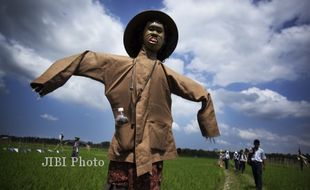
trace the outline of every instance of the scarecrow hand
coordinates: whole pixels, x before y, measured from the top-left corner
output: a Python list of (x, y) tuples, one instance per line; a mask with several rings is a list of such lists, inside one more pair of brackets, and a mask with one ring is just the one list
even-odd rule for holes
[(44, 96), (43, 89), (44, 86), (42, 85), (44, 84), (32, 83), (31, 82), (31, 86), (34, 92), (37, 92), (41, 97)]

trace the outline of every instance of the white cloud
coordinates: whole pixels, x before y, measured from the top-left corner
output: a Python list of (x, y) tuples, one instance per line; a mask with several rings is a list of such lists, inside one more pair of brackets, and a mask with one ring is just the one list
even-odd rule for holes
[(310, 6), (310, 2), (306, 0), (293, 1), (289, 0), (275, 0), (267, 2), (261, 1), (258, 8), (272, 19), (273, 27), (274, 28), (278, 28), (278, 29), (282, 27), (283, 23), (293, 18), (295, 18), (298, 24), (302, 24), (307, 21), (310, 17), (310, 12), (309, 14), (308, 7)]
[(284, 146), (288, 144), (295, 143), (303, 146), (307, 146), (310, 147), (310, 142), (308, 138), (308, 140), (302, 139), (299, 137), (292, 135), (281, 135), (268, 131), (265, 129), (254, 129), (251, 128), (243, 130), (241, 129), (234, 129), (238, 131), (238, 136), (243, 139), (248, 140), (258, 139), (262, 139), (262, 141), (274, 144), (278, 144), (279, 146), (282, 144)]
[(192, 53), (193, 58), (186, 68), (195, 73), (210, 73), (214, 75), (212, 84), (224, 86), (234, 83), (240, 82), (253, 84), (273, 81), (277, 79), (294, 80), (301, 76), (308, 75), (310, 54), (309, 50), (310, 42), (310, 26), (304, 23), (290, 28), (286, 28), (279, 32), (276, 26), (281, 26), (286, 22), (298, 16), (297, 22), (304, 20), (309, 20), (308, 10), (303, 5), (309, 5), (306, 0), (290, 1), (283, 2), (278, 0), (262, 3), (258, 7), (250, 2), (252, 1), (215, 1), (207, 0), (203, 1), (195, 0), (186, 0), (181, 3), (176, 3), (172, 0), (164, 0), (165, 9), (175, 20), (179, 28), (180, 38), (178, 46), (176, 50), (176, 54), (185, 54)]
[(219, 142), (223, 141), (227, 141), (228, 145), (230, 144), (234, 146), (231, 148), (242, 148), (246, 146), (248, 147), (252, 145), (254, 139), (259, 139), (263, 142), (264, 146), (276, 153), (276, 147), (281, 147), (281, 148), (285, 147), (289, 149), (293, 148), (298, 145), (310, 147), (310, 143), (309, 139), (305, 136), (298, 136), (287, 134), (281, 135), (267, 130), (263, 128), (252, 128), (250, 127), (246, 129), (242, 129), (237, 127), (230, 126), (224, 123), (220, 123), (221, 131), (221, 137), (217, 141), (221, 145), (227, 145)]
[(96, 81), (94, 81), (90, 79), (79, 77), (72, 77), (64, 86), (58, 89), (54, 92), (48, 95), (49, 96), (54, 97), (62, 101), (67, 101), (76, 103), (84, 105), (102, 110), (108, 110), (110, 107), (107, 99), (104, 95), (104, 85)]
[[(0, 77), (1, 78), (7, 74), (12, 74), (29, 82), (39, 76), (45, 70), (49, 67), (51, 63), (57, 59), (81, 52), (87, 49), (112, 53), (125, 54), (122, 43), (123, 27), (119, 20), (107, 14), (103, 6), (97, 1), (86, 0), (70, 1), (62, 1), (58, 2), (52, 1), (23, 1), (16, 5), (15, 2), (9, 1), (4, 2), (6, 9), (2, 9), (0, 16), (0, 42), (0, 70), (4, 73)], [(62, 87), (49, 95), (63, 101), (69, 101), (82, 104), (100, 109), (109, 107), (107, 101), (104, 97), (103, 85), (96, 82), (79, 77), (73, 77)], [(24, 11), (18, 11), (17, 7), (23, 7)]]
[(188, 134), (196, 133), (200, 132), (200, 130), (197, 120), (190, 120), (192, 121), (188, 124), (186, 126), (184, 129), (185, 133)]
[(14, 74), (21, 77), (28, 79), (33, 76), (36, 76), (43, 72), (51, 63), (48, 59), (44, 58), (39, 55), (32, 49), (23, 46), (16, 41), (14, 40), (8, 40), (3, 36), (0, 33), (0, 47), (4, 55), (0, 60), (0, 67), (3, 71), (2, 72), (5, 76), (5, 72), (9, 72), (10, 74)]
[(219, 128), (221, 136), (229, 136), (230, 131), (229, 128), (230, 128), (229, 125), (228, 125), (224, 123), (219, 123), (218, 126), (219, 124)]
[[(122, 43), (123, 27), (118, 18), (113, 17), (108, 14), (103, 6), (97, 1), (88, 0), (66, 1), (61, 1), (57, 2), (51, 1), (41, 1), (31, 0), (19, 2), (17, 7), (14, 1), (6, 0), (2, 3), (6, 8), (1, 11), (1, 33), (9, 39), (15, 40), (22, 45), (33, 50), (43, 57), (53, 60), (89, 49), (98, 51), (102, 51), (114, 53), (125, 53)], [(18, 7), (22, 7), (24, 11), (19, 11)]]
[(175, 122), (173, 122), (172, 125), (172, 129), (176, 131), (181, 131), (181, 129), (179, 125)]
[(245, 90), (240, 92), (236, 92), (228, 91), (223, 89), (215, 90), (213, 92), (215, 99), (215, 103), (216, 109), (219, 113), (223, 113), (224, 106), (228, 106), (234, 109), (247, 115), (264, 118), (274, 118), (297, 117), (310, 117), (310, 103), (306, 101), (291, 101), (282, 95), (274, 91), (267, 89), (262, 90), (254, 87)]
[(270, 132), (265, 130), (266, 129), (254, 129), (250, 128), (245, 130), (237, 129), (238, 133), (238, 136), (243, 139), (249, 140), (258, 139), (263, 139), (268, 140), (270, 141), (279, 139), (279, 136), (274, 134)]
[(45, 113), (46, 114), (41, 114), (40, 117), (49, 121), (57, 121), (58, 119), (58, 118), (49, 114)]
[(170, 58), (165, 62), (165, 66), (166, 64), (167, 66), (180, 74), (184, 74), (184, 61), (181, 59)]
[[(53, 97), (63, 101), (75, 102), (76, 103), (81, 104), (100, 109), (104, 109), (109, 107), (107, 100), (104, 95), (104, 86), (96, 81), (80, 77), (75, 77), (73, 76), (64, 86), (58, 89), (54, 92), (48, 95), (49, 97)], [(33, 49), (26, 48), (17, 43), (14, 40), (11, 44), (1, 43), (1, 49), (5, 49), (10, 57), (10, 63), (14, 63), (14, 65), (4, 65), (0, 63), (6, 71), (10, 72), (10, 73), (22, 78), (26, 78), (27, 82), (31, 80), (32, 76), (38, 76), (46, 70), (51, 63), (50, 61), (36, 54)]]
[(228, 146), (232, 144), (224, 140), (220, 139), (216, 139), (216, 143), (220, 145), (223, 145)]
[(179, 116), (184, 117), (184, 116), (191, 117), (197, 114), (198, 111), (201, 107), (201, 103), (194, 102), (187, 100), (175, 95), (172, 95), (172, 111), (173, 115), (177, 117)]
[(268, 89), (262, 90), (255, 88), (251, 88), (240, 92), (248, 96), (257, 96), (255, 102), (251, 102), (245, 103), (241, 106), (235, 105), (236, 109), (240, 109), (245, 112), (250, 112), (254, 111), (253, 115), (264, 115), (268, 117), (268, 115), (279, 117), (285, 117), (289, 116), (298, 117), (306, 117), (310, 116), (310, 103), (305, 101), (290, 101), (285, 97), (278, 93)]

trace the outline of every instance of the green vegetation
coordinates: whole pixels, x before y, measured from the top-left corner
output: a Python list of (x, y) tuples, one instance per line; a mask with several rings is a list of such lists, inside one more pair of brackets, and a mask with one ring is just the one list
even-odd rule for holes
[[(2, 148), (0, 155), (0, 185), (1, 189), (24, 189), (22, 190), (48, 189), (100, 189), (104, 186), (107, 170), (107, 165), (100, 167), (71, 167), (71, 148), (66, 147), (64, 153), (46, 152), (41, 154), (33, 150), (31, 153), (20, 153), (5, 151)], [(107, 156), (107, 152), (105, 151), (93, 149), (90, 152), (85, 149), (81, 149), (80, 154), (83, 155), (83, 160), (91, 160), (95, 157), (99, 160), (104, 160), (105, 164), (108, 164)], [(45, 161), (45, 157), (66, 157), (66, 163), (67, 167), (43, 167), (42, 165)], [(53, 150), (54, 146), (49, 148)]]
[(162, 189), (166, 190), (205, 190), (210, 189), (214, 190), (221, 189), (224, 183), (225, 178), (224, 175), (224, 171), (219, 168), (216, 164), (216, 160), (214, 159), (200, 158), (180, 157), (175, 160), (169, 160), (164, 162), (164, 175), (163, 180), (164, 178)]
[[(84, 147), (80, 149), (80, 154), (85, 161), (95, 159), (104, 161), (104, 166), (100, 167), (78, 167), (76, 163), (74, 168), (71, 165), (71, 146), (65, 146), (64, 152), (59, 153), (47, 151), (43, 153), (39, 153), (34, 149), (42, 148), (42, 144), (23, 144), (23, 147), (32, 149), (32, 151), (27, 153), (20, 152), (18, 153), (5, 150), (6, 145), (2, 144), (0, 151), (0, 189), (8, 190), (11, 189), (17, 190), (21, 189), (25, 190), (48, 189), (79, 189), (88, 190), (103, 189), (106, 179), (108, 167), (107, 150), (93, 148), (89, 151)], [(162, 189), (165, 190), (227, 190), (251, 190), (255, 189), (251, 171), (251, 169), (247, 164), (246, 169), (244, 174), (234, 172), (232, 164), (228, 171), (218, 167), (216, 159), (207, 158), (179, 157), (178, 159), (165, 161), (164, 164)], [(304, 168), (304, 171), (300, 171), (297, 165), (286, 166), (288, 165), (272, 164), (267, 162), (268, 164), (264, 173), (264, 189), (271, 190), (275, 190), (279, 189), (284, 190), (303, 190), (310, 189), (310, 168)], [(42, 164), (47, 156), (54, 157), (66, 157), (66, 167), (43, 167)], [(44, 145), (45, 150), (50, 149), (52, 150), (56, 147), (52, 145)]]
[(267, 165), (265, 172), (263, 177), (264, 183), (268, 188), (269, 190), (276, 189), (285, 189), (290, 190), (288, 189), (301, 190), (309, 190), (310, 188), (310, 169), (305, 167), (303, 172), (296, 166), (298, 165), (292, 166), (285, 166), (277, 164), (273, 164), (269, 166)]
[[(264, 190), (310, 190), (310, 168), (304, 168), (304, 172), (300, 170), (297, 163), (289, 166), (281, 164), (273, 163), (267, 163), (265, 170), (263, 172), (263, 184)], [(251, 167), (247, 165), (245, 173), (243, 174), (238, 173), (236, 179), (239, 183), (237, 188), (231, 188), (235, 189), (250, 190), (255, 189), (254, 184), (254, 179), (253, 179)]]

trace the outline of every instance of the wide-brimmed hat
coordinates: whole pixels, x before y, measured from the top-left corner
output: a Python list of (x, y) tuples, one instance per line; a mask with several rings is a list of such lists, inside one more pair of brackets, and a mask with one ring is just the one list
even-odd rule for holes
[(129, 56), (133, 58), (137, 56), (142, 46), (142, 39), (143, 31), (145, 26), (148, 21), (158, 21), (164, 25), (165, 31), (165, 42), (163, 46), (157, 54), (157, 58), (162, 61), (171, 55), (176, 47), (178, 40), (178, 32), (177, 27), (175, 23), (171, 17), (165, 13), (155, 10), (147, 10), (149, 11), (144, 11), (138, 14), (130, 20), (125, 30), (124, 35), (123, 42), (126, 50)]

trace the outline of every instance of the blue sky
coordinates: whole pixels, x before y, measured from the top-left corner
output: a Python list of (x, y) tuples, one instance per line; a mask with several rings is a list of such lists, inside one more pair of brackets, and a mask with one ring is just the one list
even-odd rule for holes
[(73, 77), (62, 87), (41, 99), (37, 100), (37, 96), (30, 89), (29, 82), (37, 77), (57, 59), (81, 52), (87, 49), (102, 52), (126, 55), (122, 42), (122, 37), (125, 26), (132, 17), (142, 10), (153, 9), (163, 10), (175, 20), (179, 30), (179, 43), (173, 55), (164, 63), (178, 72), (197, 81), (210, 91), (213, 98), (221, 134), (214, 144), (204, 140), (199, 130), (195, 115), (201, 105), (173, 96), (173, 130), (177, 146), (183, 148), (210, 149), (214, 148), (236, 150), (251, 146), (254, 139), (259, 138), (266, 152), (297, 153), (298, 147), (303, 151), (310, 153), (310, 92), (309, 88), (310, 54), (310, 14), (307, 8), (310, 4), (308, 0), (239, 1), (185, 0), (181, 2), (176, 0), (154, 1), (140, 0), (111, 0), (93, 1), (89, 0), (61, 1), (35, 0), (21, 1), (3, 0), (0, 7), (0, 134), (23, 136), (57, 137), (61, 131), (67, 140), (79, 135), (83, 141), (110, 141), (114, 132), (114, 123), (110, 107), (104, 95), (104, 88), (100, 83), (81, 77)]

